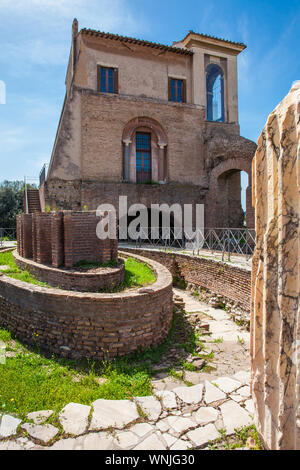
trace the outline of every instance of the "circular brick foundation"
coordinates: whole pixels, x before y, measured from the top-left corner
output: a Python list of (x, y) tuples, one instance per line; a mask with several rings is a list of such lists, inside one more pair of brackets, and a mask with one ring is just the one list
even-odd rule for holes
[(112, 267), (98, 268), (97, 272), (89, 272), (79, 271), (74, 268), (64, 269), (54, 268), (51, 266), (38, 263), (32, 260), (21, 257), (16, 250), (13, 253), (14, 258), (17, 265), (21, 270), (26, 270), (37, 279), (50, 285), (50, 286), (57, 287), (68, 290), (84, 292), (98, 292), (105, 289), (112, 289), (124, 281), (125, 271), (124, 261), (119, 258), (117, 267)]
[(172, 295), (172, 277), (168, 269), (156, 262), (142, 257), (120, 252), (121, 257), (130, 256), (148, 265), (156, 275), (156, 282), (144, 288), (132, 289), (115, 294), (76, 292), (38, 286), (13, 279), (0, 273), (0, 325), (14, 333), (16, 337), (28, 344), (37, 344), (42, 350), (71, 358), (78, 358), (83, 357), (94, 358), (113, 357), (130, 353), (139, 349), (145, 349), (162, 343), (166, 338), (171, 327), (173, 310)]

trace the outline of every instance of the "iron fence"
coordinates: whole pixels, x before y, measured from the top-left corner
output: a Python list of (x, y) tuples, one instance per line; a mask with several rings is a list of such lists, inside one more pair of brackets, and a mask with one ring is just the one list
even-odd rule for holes
[(229, 260), (231, 254), (242, 255), (249, 259), (253, 255), (256, 242), (256, 235), (254, 229), (242, 228), (209, 228), (201, 230), (197, 230), (190, 236), (186, 236), (182, 229), (158, 227), (152, 227), (150, 228), (140, 228), (138, 231), (138, 236), (131, 237), (128, 230), (119, 228), (119, 244), (128, 244), (138, 248), (158, 248), (170, 251), (187, 250), (197, 254), (202, 250), (207, 250), (211, 252), (222, 253), (222, 260), (227, 253)]
[(3, 242), (8, 241), (15, 241), (16, 239), (16, 229), (14, 228), (0, 228), (0, 246), (3, 246)]
[(47, 165), (45, 164), (44, 164), (40, 172), (39, 179), (39, 186), (40, 188), (45, 181), (46, 179), (46, 169)]

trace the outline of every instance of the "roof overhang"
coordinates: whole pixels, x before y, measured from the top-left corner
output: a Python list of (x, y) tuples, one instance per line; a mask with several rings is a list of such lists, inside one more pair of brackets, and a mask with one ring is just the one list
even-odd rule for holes
[(119, 35), (115, 34), (98, 31), (84, 28), (85, 29), (81, 29), (80, 34), (91, 37), (96, 38), (108, 40), (118, 41), (122, 43), (137, 45), (166, 52), (170, 52), (175, 53), (181, 55), (185, 55), (190, 56), (194, 53), (192, 51), (185, 48), (181, 48), (172, 46), (165, 45), (148, 41), (138, 39)]
[[(187, 35), (182, 41), (178, 42), (184, 47), (189, 50), (196, 48), (202, 48), (211, 50), (215, 50), (217, 52), (224, 52), (233, 55), (237, 55), (241, 52), (247, 47), (245, 44), (231, 41), (207, 35), (196, 33), (190, 31)], [(175, 48), (177, 43), (174, 43)]]

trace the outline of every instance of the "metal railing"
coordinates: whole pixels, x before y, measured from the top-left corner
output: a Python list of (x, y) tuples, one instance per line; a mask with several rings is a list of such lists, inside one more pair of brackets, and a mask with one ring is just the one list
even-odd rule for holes
[(28, 198), (28, 183), (31, 187), (32, 184), (34, 184), (36, 189), (37, 189), (36, 182), (40, 179), (36, 177), (32, 177), (24, 176), (24, 200), (25, 204), (24, 211), (27, 215), (29, 213)]
[(41, 185), (45, 182), (46, 178), (46, 170), (47, 164), (44, 164), (40, 172), (39, 177), (39, 187), (41, 187)]
[(139, 228), (139, 236), (131, 237), (127, 231), (119, 229), (119, 244), (129, 244), (138, 248), (153, 248), (178, 251), (179, 250), (185, 250), (190, 251), (194, 254), (198, 254), (202, 250), (207, 250), (211, 252), (222, 253), (222, 260), (227, 253), (229, 261), (232, 254), (245, 256), (247, 259), (251, 258), (254, 252), (256, 241), (255, 229), (241, 228), (209, 228), (201, 230), (196, 230), (192, 236), (188, 237), (182, 233), (182, 229), (158, 227), (154, 227), (150, 228)]
[(0, 246), (3, 246), (3, 243), (6, 241), (15, 241), (16, 239), (16, 229), (14, 228), (0, 228)]

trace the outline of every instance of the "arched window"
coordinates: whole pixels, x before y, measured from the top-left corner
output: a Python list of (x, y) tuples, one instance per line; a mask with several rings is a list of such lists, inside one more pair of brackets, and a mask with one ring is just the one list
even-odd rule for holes
[(224, 78), (222, 69), (218, 65), (214, 64), (210, 64), (207, 68), (206, 73), (206, 79), (207, 101), (207, 120), (212, 121), (221, 122), (225, 122), (224, 101)]
[(123, 142), (123, 182), (140, 183), (158, 182), (162, 184), (167, 182), (167, 154), (166, 150), (167, 146), (167, 138), (164, 130), (158, 122), (150, 118), (144, 117), (138, 117), (128, 122), (124, 129), (122, 138)]

